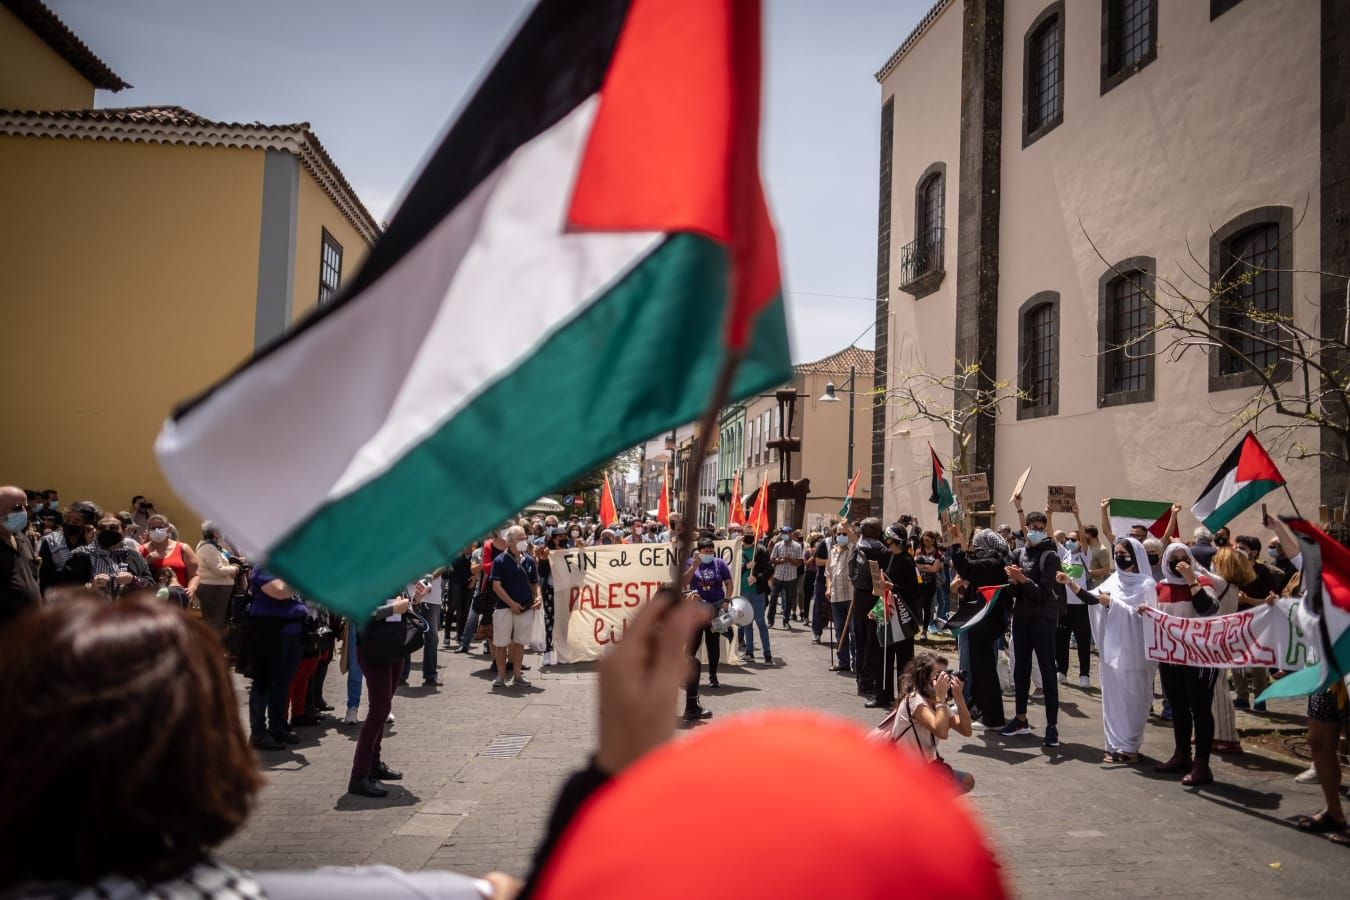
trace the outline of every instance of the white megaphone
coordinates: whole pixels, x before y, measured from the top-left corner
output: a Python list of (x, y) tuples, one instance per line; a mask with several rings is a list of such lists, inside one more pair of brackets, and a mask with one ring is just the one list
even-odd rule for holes
[(739, 627), (746, 627), (752, 624), (753, 620), (753, 608), (750, 602), (745, 598), (741, 596), (734, 596), (730, 601), (734, 624)]

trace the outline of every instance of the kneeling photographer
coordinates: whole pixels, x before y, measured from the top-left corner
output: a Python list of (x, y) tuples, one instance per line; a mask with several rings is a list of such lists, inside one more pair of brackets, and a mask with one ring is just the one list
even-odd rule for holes
[(925, 650), (917, 652), (905, 669), (901, 685), (902, 697), (897, 706), (890, 738), (899, 745), (918, 752), (923, 759), (941, 768), (957, 782), (963, 793), (974, 789), (974, 778), (970, 773), (956, 770), (943, 760), (938, 750), (938, 742), (946, 739), (951, 730), (968, 737), (972, 734), (971, 717), (962, 692), (962, 672), (948, 673), (946, 658)]
[[(690, 561), (685, 574), (685, 585), (690, 588), (711, 613), (710, 618), (727, 606), (733, 589), (731, 569), (717, 554), (712, 538), (699, 538), (696, 554)], [(690, 647), (690, 656), (696, 655), (699, 637), (701, 632), (707, 650), (710, 688), (719, 688), (717, 673), (722, 635), (708, 625), (695, 634)], [(685, 719), (691, 721), (710, 717), (711, 713), (702, 709), (698, 702), (699, 667), (696, 662), (692, 678), (687, 687)]]

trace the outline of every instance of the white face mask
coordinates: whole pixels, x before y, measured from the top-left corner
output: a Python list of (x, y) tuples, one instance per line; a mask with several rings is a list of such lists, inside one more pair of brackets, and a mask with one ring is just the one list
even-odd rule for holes
[(529, 542), (526, 540), (521, 540), (516, 543), (516, 548), (517, 552), (523, 554), (528, 550), (529, 546)]
[(153, 528), (148, 532), (152, 541), (159, 542), (166, 540), (168, 536), (168, 532), (166, 528)]

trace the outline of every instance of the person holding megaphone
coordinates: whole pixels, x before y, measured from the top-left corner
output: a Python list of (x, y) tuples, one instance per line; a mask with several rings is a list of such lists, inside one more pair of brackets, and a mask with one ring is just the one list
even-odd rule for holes
[[(698, 539), (696, 554), (690, 561), (685, 573), (685, 585), (697, 594), (699, 602), (706, 604), (709, 611), (709, 623), (696, 632), (690, 647), (691, 657), (696, 653), (701, 633), (707, 650), (710, 688), (719, 688), (717, 673), (722, 635), (710, 628), (710, 619), (729, 605), (729, 599), (733, 590), (732, 573), (726, 562), (717, 554), (714, 541), (708, 537)], [(700, 667), (695, 659), (692, 677), (686, 688), (686, 706), (684, 717), (687, 721), (710, 718), (712, 714), (701, 707), (698, 701)]]

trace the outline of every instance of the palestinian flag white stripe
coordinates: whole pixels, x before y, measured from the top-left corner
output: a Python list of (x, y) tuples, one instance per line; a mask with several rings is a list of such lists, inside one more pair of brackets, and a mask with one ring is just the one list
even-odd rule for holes
[[(557, 125), (520, 149), (375, 285), (351, 314), (320, 321), (307, 338), (267, 357), (208, 398), (187, 419), (168, 422), (156, 445), (166, 474), (194, 507), (206, 508), (258, 558), (265, 558), (282, 537), (327, 502), (347, 495), (387, 469), (538, 346), (660, 242), (662, 234), (564, 233), (570, 190), (597, 104), (593, 96)], [(206, 456), (179, 452), (190, 446), (270, 443), (259, 435), (276, 435), (305, 466), (299, 469), (276, 467), (272, 454), (249, 452), (247, 446)], [(251, 484), (251, 491), (216, 495), (209, 490), (216, 481)], [(342, 430), (295, 427), (316, 418), (339, 424)], [(353, 366), (351, 361), (373, 355), (386, 363), (375, 369)], [(276, 402), (255, 404), (259, 390)], [(491, 311), (479, 305), (491, 297)]]

